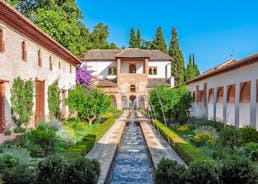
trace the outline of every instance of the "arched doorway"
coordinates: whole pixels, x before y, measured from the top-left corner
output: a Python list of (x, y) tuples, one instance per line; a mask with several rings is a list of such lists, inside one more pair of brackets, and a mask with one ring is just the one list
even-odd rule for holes
[(134, 108), (136, 105), (136, 96), (132, 95), (129, 97), (130, 102), (129, 100), (129, 104), (130, 108)]
[(240, 83), (240, 92), (239, 115), (239, 126), (242, 127), (246, 125), (250, 125), (250, 104), (251, 86), (251, 81), (248, 81)]

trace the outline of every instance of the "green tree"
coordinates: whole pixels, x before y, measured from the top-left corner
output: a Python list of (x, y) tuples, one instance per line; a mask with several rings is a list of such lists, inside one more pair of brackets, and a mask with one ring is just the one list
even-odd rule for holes
[(98, 89), (94, 88), (88, 89), (87, 93), (82, 86), (77, 84), (75, 88), (76, 89), (73, 89), (69, 90), (68, 95), (67, 102), (70, 112), (77, 114), (78, 119), (84, 119), (88, 120), (89, 124), (91, 125), (95, 119), (106, 113), (110, 108), (111, 106), (111, 98), (106, 95), (105, 93)]
[(115, 43), (111, 42), (109, 45), (109, 49), (119, 49), (116, 45)]
[(142, 38), (140, 48), (143, 49), (151, 50), (152, 42), (153, 41), (147, 41), (143, 39)]
[(182, 52), (180, 49), (179, 45), (179, 41), (178, 41), (176, 29), (173, 26), (172, 30), (172, 34), (170, 43), (170, 47), (168, 52), (169, 54), (173, 59), (172, 63), (171, 64), (171, 73), (175, 78), (175, 83), (176, 85), (180, 85), (184, 83), (185, 79), (185, 73), (184, 60)]
[(48, 86), (48, 106), (50, 117), (51, 118), (58, 118), (60, 114), (60, 104), (61, 102), (60, 89), (58, 85), (58, 81), (57, 80), (52, 83), (52, 84)]
[(136, 43), (136, 48), (140, 48), (141, 46), (141, 36), (140, 29), (137, 30)]
[(93, 32), (90, 34), (90, 38), (89, 42), (90, 40), (91, 49), (107, 49), (109, 46), (107, 39), (109, 34), (108, 30), (108, 26), (103, 25), (103, 23), (100, 23), (96, 25), (95, 24)]
[(33, 85), (32, 81), (29, 81), (23, 80), (19, 77), (14, 79), (13, 84), (11, 90), (11, 109), (12, 115), (18, 127), (19, 127), (23, 124), (27, 125), (26, 124), (30, 121), (32, 113), (33, 101)]
[(185, 77), (186, 81), (193, 79), (199, 75), (200, 73), (198, 67), (195, 63), (195, 61), (194, 54), (190, 54), (189, 56), (189, 60), (187, 66), (185, 75), (186, 75)]
[(136, 35), (134, 29), (135, 28), (131, 28), (130, 32), (129, 47), (130, 48), (136, 48), (137, 44), (137, 40)]
[(151, 49), (157, 49), (165, 53), (167, 53), (167, 48), (165, 40), (163, 36), (162, 29), (159, 25), (159, 27), (157, 29), (155, 38), (154, 39), (152, 43)]

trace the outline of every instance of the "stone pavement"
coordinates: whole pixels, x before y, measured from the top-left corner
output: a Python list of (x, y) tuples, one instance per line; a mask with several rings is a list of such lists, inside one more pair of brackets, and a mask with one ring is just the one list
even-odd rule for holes
[(126, 121), (128, 116), (129, 111), (125, 111), (121, 117), (117, 119), (115, 123), (113, 125), (106, 133), (86, 156), (87, 158), (91, 159), (95, 159), (99, 161), (101, 167), (101, 171), (98, 183), (101, 184), (105, 183), (114, 158), (119, 144), (123, 134), (124, 129), (126, 125)]
[[(183, 160), (181, 158), (169, 144), (165, 140), (150, 123), (142, 121), (140, 125), (141, 125), (142, 130), (148, 147), (151, 157), (152, 160), (155, 168), (157, 168), (157, 166), (159, 162), (162, 158), (163, 157), (168, 159), (175, 160), (180, 164), (187, 166)], [(142, 114), (138, 112), (137, 114), (138, 118), (141, 118), (143, 116)]]

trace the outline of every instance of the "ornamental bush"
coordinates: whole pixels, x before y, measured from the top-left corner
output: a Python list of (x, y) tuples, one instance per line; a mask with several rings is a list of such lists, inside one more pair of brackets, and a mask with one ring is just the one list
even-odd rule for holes
[(61, 104), (60, 88), (58, 86), (58, 82), (57, 80), (52, 83), (52, 84), (48, 86), (48, 106), (50, 117), (51, 119), (56, 118), (58, 118), (60, 114), (60, 102)]
[(218, 143), (219, 145), (227, 147), (227, 146), (231, 148), (237, 147), (241, 145), (241, 139), (239, 129), (238, 129), (234, 127), (231, 127), (227, 126), (223, 128), (222, 128), (219, 135)]
[(14, 79), (13, 84), (11, 90), (11, 109), (12, 115), (18, 127), (19, 127), (24, 124), (28, 124), (31, 118), (32, 113), (33, 101), (33, 85), (32, 81), (29, 81), (23, 80), (19, 77), (18, 77)]
[(215, 142), (215, 137), (213, 136), (208, 132), (204, 132), (206, 131), (199, 133), (194, 136), (192, 140), (195, 145), (198, 146), (204, 146), (210, 144), (214, 144)]
[(243, 145), (244, 143), (253, 142), (258, 142), (258, 132), (254, 127), (248, 126), (246, 126), (240, 129), (240, 134)]

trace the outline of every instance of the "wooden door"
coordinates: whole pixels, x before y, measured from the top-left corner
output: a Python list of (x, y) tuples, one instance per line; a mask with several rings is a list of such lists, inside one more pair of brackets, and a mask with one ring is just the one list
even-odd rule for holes
[(45, 116), (45, 85), (44, 81), (36, 81), (36, 110), (35, 123), (36, 127), (40, 122), (44, 122)]
[(3, 84), (4, 83), (0, 82), (0, 132), (3, 132), (4, 131), (4, 127), (5, 115), (4, 117), (5, 111), (5, 106), (4, 101), (5, 103), (4, 96), (4, 89)]

